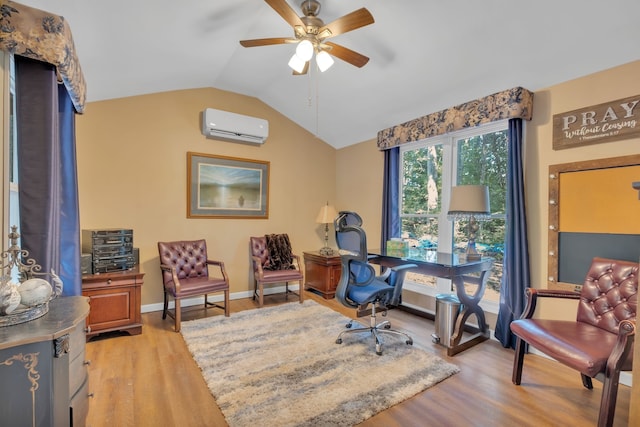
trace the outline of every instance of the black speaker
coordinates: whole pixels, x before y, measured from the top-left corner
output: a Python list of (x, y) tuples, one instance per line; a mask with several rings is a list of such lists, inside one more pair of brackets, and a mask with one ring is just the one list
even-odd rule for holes
[(92, 267), (92, 255), (89, 253), (82, 253), (81, 256), (81, 273), (82, 275), (93, 274)]

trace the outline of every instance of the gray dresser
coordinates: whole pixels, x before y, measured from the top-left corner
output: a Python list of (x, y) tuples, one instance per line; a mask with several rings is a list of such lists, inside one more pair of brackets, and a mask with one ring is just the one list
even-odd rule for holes
[(0, 328), (0, 411), (0, 421), (1, 425), (22, 426), (84, 426), (88, 409), (88, 374), (85, 353), (85, 320), (89, 313), (88, 297), (76, 297), (60, 297), (49, 302), (49, 312), (43, 316), (30, 322)]

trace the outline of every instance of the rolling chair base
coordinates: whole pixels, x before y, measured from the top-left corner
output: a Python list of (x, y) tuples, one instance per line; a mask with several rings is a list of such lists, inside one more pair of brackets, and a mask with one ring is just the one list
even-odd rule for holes
[(375, 339), (376, 355), (382, 355), (382, 341), (379, 334), (390, 334), (400, 336), (404, 338), (407, 345), (413, 345), (413, 339), (408, 334), (398, 331), (390, 329), (390, 322), (386, 320), (376, 325), (376, 320), (375, 316), (371, 316), (371, 326), (353, 329), (351, 329), (353, 323), (352, 319), (346, 326), (347, 330), (341, 332), (336, 340), (336, 344), (341, 344), (343, 335), (353, 333), (370, 332)]

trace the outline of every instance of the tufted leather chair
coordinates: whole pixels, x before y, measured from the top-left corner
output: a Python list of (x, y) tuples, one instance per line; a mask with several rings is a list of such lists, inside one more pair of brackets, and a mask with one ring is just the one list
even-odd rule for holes
[[(600, 258), (594, 258), (580, 293), (556, 290), (527, 289), (528, 303), (521, 318), (511, 323), (511, 330), (517, 337), (512, 380), (518, 386), (521, 382), (524, 356), (527, 343), (556, 360), (580, 372), (583, 384), (587, 389), (592, 389), (592, 377), (604, 381), (600, 407), (598, 426), (612, 426), (614, 417), (620, 371), (630, 371), (632, 367), (634, 337), (636, 329), (638, 278), (638, 263)], [(538, 298), (552, 298), (579, 299), (576, 321), (565, 321), (533, 318)]]
[(299, 282), (299, 288), (298, 294), (300, 303), (304, 301), (304, 277), (300, 267), (300, 260), (299, 256), (292, 253), (288, 255), (294, 261), (289, 269), (271, 270), (269, 265), (273, 262), (270, 257), (270, 252), (267, 247), (267, 240), (266, 236), (260, 236), (256, 237), (250, 237), (250, 252), (252, 265), (254, 276), (254, 290), (253, 299), (255, 300), (257, 295), (259, 302), (259, 307), (262, 307), (264, 302), (264, 285), (268, 285), (280, 283), (285, 283), (285, 296), (292, 292), (288, 289), (289, 282)]
[[(175, 320), (175, 331), (180, 332), (181, 314), (180, 300), (184, 298), (193, 297), (204, 295), (204, 307), (213, 306), (224, 309), (225, 316), (229, 317), (229, 283), (224, 264), (220, 261), (209, 260), (207, 256), (206, 240), (158, 242), (158, 248), (164, 288), (164, 300), (163, 319), (166, 319), (167, 314)], [(224, 292), (224, 306), (208, 301), (208, 293)], [(210, 276), (209, 266), (217, 266), (222, 277)], [(175, 301), (175, 309), (173, 313), (168, 310), (168, 299), (170, 295)]]

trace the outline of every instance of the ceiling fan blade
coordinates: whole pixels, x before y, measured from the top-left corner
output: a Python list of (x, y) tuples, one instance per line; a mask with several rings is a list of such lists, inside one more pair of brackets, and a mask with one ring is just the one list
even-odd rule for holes
[(323, 44), (331, 47), (331, 49), (327, 51), (332, 55), (338, 58), (355, 66), (360, 68), (367, 64), (369, 60), (369, 58), (363, 55), (345, 47), (331, 42), (324, 42)]
[(318, 34), (319, 37), (324, 38), (333, 37), (371, 24), (375, 22), (373, 17), (369, 11), (365, 8), (362, 8), (341, 17), (320, 28)]
[(293, 27), (300, 26), (305, 28), (305, 25), (297, 14), (288, 4), (285, 0), (264, 0), (273, 9), (287, 22)]
[(280, 37), (278, 38), (265, 38), (261, 39), (241, 40), (240, 44), (245, 47), (254, 47), (272, 45), (280, 44), (295, 43), (299, 41), (292, 38), (286, 38)]
[(309, 69), (309, 65), (310, 61), (307, 61), (304, 66), (303, 70), (300, 72), (299, 73), (294, 70), (292, 74), (295, 75), (303, 75), (307, 74), (307, 73)]

